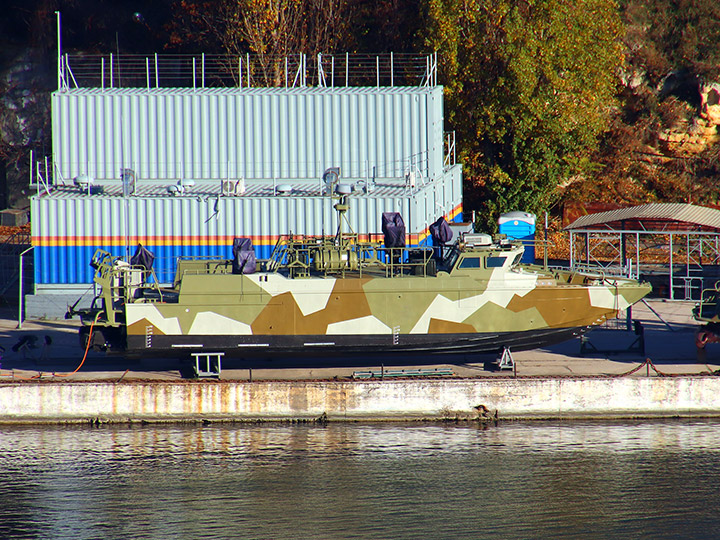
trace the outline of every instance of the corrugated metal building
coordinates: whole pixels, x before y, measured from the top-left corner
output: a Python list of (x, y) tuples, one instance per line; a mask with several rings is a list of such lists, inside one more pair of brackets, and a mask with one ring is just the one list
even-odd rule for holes
[(436, 173), (442, 169), (443, 149), (443, 88), (433, 87), (264, 88), (148, 89), (74, 89), (55, 92), (52, 97), (53, 161), (61, 179), (70, 180), (81, 174), (110, 179), (118, 178), (121, 167), (135, 169), (139, 179), (292, 178), (319, 178), (328, 166), (340, 167), (344, 177), (364, 177), (373, 166), (377, 177), (394, 177), (403, 175), (413, 155), (428, 170)]
[[(268, 256), (278, 236), (289, 232), (315, 234), (335, 232), (336, 219), (330, 198), (322, 193), (322, 174), (328, 167), (341, 167), (341, 182), (354, 186), (349, 217), (353, 229), (360, 234), (379, 232), (382, 211), (399, 211), (403, 215), (412, 245), (426, 241), (428, 225), (443, 214), (450, 220), (461, 219), (461, 169), (444, 150), (442, 87), (149, 89), (62, 89), (52, 95), (54, 185), (41, 188), (31, 201), (36, 290), (50, 292), (93, 281), (89, 260), (96, 247), (121, 255), (133, 252), (138, 241), (156, 253), (160, 281), (170, 281), (177, 255), (230, 256), (232, 241), (235, 236), (250, 236), (260, 257)], [(123, 192), (120, 170), (134, 170), (134, 188)], [(74, 185), (77, 177), (92, 177), (93, 189)], [(185, 185), (181, 194), (174, 186)]]

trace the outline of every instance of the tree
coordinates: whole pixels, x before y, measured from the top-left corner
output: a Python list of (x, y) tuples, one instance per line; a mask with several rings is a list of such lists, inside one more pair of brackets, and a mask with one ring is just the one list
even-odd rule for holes
[(182, 0), (175, 5), (177, 20), (171, 31), (171, 43), (176, 47), (196, 42), (198, 35), (211, 43), (217, 43), (222, 52), (235, 56), (249, 52), (254, 54), (259, 66), (255, 73), (267, 85), (280, 86), (284, 80), (284, 66), (282, 60), (288, 56), (304, 53), (312, 57), (319, 53), (335, 53), (339, 46), (347, 40), (349, 25), (349, 5), (347, 0), (220, 0), (213, 2), (202, 0)]
[(482, 209), (486, 224), (494, 227), (499, 213), (511, 210), (522, 210), (538, 213), (547, 209), (560, 195), (562, 185), (592, 169), (591, 155), (597, 144), (598, 136), (606, 129), (613, 104), (618, 69), (622, 62), (621, 23), (617, 6), (613, 0), (524, 0), (429, 0), (427, 43), (442, 53), (443, 80), (449, 81), (447, 95), (450, 123), (456, 130), (462, 143), (461, 156), (465, 166), (465, 207)]

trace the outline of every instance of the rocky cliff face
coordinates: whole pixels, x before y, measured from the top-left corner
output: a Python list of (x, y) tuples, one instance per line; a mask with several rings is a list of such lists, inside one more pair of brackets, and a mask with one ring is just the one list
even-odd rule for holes
[(34, 150), (37, 157), (51, 154), (50, 103), (50, 94), (55, 84), (53, 59), (35, 50), (29, 49), (16, 50), (6, 49), (0, 61), (0, 208), (11, 207), (21, 207), (27, 204), (26, 194), (29, 181), (29, 166), (30, 150)]
[(658, 138), (660, 147), (665, 153), (687, 155), (697, 154), (720, 142), (720, 134), (717, 129), (720, 124), (720, 83), (711, 83), (699, 85), (700, 101), (699, 114), (688, 121), (683, 121), (674, 126), (659, 133)]

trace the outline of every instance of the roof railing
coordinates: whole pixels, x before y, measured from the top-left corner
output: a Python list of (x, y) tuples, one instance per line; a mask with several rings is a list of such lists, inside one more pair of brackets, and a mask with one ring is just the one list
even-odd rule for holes
[(324, 87), (328, 88), (353, 87), (437, 86), (438, 53), (423, 55), (406, 53), (362, 54), (318, 54), (314, 59), (303, 53), (281, 57), (268, 57), (251, 54), (240, 55), (202, 54), (198, 55), (176, 54), (155, 54), (150, 55), (124, 54), (91, 55), (66, 53), (59, 57), (58, 78), (59, 92), (75, 88), (145, 88), (149, 90), (160, 88), (214, 88), (223, 87), (246, 88), (254, 87), (271, 88)]

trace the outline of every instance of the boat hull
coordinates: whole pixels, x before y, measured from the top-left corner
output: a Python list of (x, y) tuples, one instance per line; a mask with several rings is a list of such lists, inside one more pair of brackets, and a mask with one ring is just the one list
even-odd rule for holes
[(506, 348), (516, 351), (540, 348), (571, 339), (586, 332), (590, 327), (552, 328), (515, 332), (503, 332), (418, 335), (334, 335), (250, 336), (218, 335), (168, 336), (153, 336), (151, 343), (141, 336), (128, 336), (125, 354), (141, 356), (156, 355), (186, 356), (200, 352), (224, 353), (226, 358), (334, 358), (351, 356), (398, 355), (412, 356), (416, 364), (426, 359), (427, 363), (437, 363), (437, 356), (487, 354), (494, 354)]

